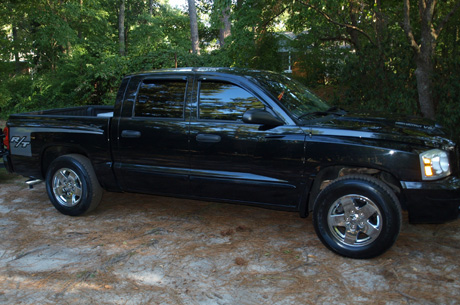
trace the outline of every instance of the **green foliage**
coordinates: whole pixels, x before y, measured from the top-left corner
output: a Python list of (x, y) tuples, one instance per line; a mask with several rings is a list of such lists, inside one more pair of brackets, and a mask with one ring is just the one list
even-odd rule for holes
[(31, 98), (33, 94), (33, 83), (31, 77), (27, 75), (23, 75), (14, 77), (2, 82), (0, 88), (0, 112), (4, 118), (4, 114), (6, 114), (18, 112), (22, 112), (32, 106), (33, 107)]
[(259, 40), (255, 46), (255, 52), (253, 57), (251, 60), (251, 67), (265, 70), (269, 70), (281, 72), (284, 68), (280, 59), (280, 55), (278, 51), (279, 47), (279, 37), (273, 33), (268, 33), (259, 36)]
[(356, 1), (342, 0), (325, 2), (318, 0), (296, 3), (287, 23), (288, 27), (297, 32), (307, 31), (296, 40), (295, 49), (304, 51), (296, 57), (296, 65), (305, 82), (312, 87), (322, 87), (328, 85), (337, 90), (329, 95), (333, 99), (329, 102), (350, 109), (367, 109), (412, 115), (419, 114), (417, 102), (417, 90), (415, 80), (413, 55), (400, 25), (402, 21), (402, 4), (396, 1), (362, 2), (358, 5)]
[(414, 79), (406, 78), (409, 73), (405, 74), (402, 67), (395, 68), (392, 62), (386, 63), (374, 58), (364, 58), (350, 53), (346, 61), (346, 64), (342, 72), (339, 76), (338, 82), (346, 85), (346, 89), (342, 97), (341, 103), (351, 109), (371, 109), (374, 111), (380, 111), (411, 115), (416, 115), (418, 110), (416, 102), (417, 98), (417, 93)]
[[(189, 17), (186, 13), (155, 1), (151, 11), (147, 0), (126, 0), (125, 36), (126, 40), (126, 56), (118, 56), (118, 18), (119, 0), (33, 0), (29, 1), (5, 0), (0, 3), (0, 79), (0, 116), (4, 118), (11, 113), (47, 108), (94, 104), (112, 104), (123, 75), (139, 71), (165, 68), (199, 66), (234, 66), (279, 71), (287, 69), (289, 49), (294, 76), (314, 89), (327, 93), (331, 103), (350, 109), (373, 109), (413, 115), (419, 114), (414, 57), (401, 26), (403, 19), (402, 2), (398, 0), (378, 1), (339, 0), (335, 1), (241, 0), (197, 0), (198, 15), (208, 18), (206, 23), (200, 23), (201, 56), (191, 54), (190, 29)], [(460, 66), (460, 9), (451, 17), (439, 37), (434, 60), (433, 92), (436, 102), (438, 120), (449, 128), (454, 136), (458, 136), (460, 123), (460, 80), (458, 74)], [(232, 33), (222, 48), (215, 48), (218, 37), (222, 10), (231, 6)], [(456, 1), (449, 0), (437, 3), (437, 14), (434, 19), (435, 27), (451, 10)], [(415, 36), (420, 34), (420, 25), (414, 12), (411, 20)], [(291, 41), (279, 33), (283, 31), (292, 31), (298, 36)], [(418, 10), (416, 1), (411, 1), (412, 11)], [(14, 62), (16, 54), (20, 54), (20, 64)]]
[(456, 13), (451, 20), (440, 36), (437, 51), (438, 55), (436, 59), (436, 71), (433, 78), (434, 84), (434, 96), (437, 103), (437, 119), (451, 131), (451, 136), (457, 139), (460, 143), (460, 76), (458, 72), (460, 69), (460, 36), (457, 34), (460, 33), (460, 13)]
[[(0, 3), (0, 19), (3, 38), (11, 31), (11, 23), (17, 27), (17, 38), (9, 36), (6, 40), (1, 40), (0, 49), (1, 70), (0, 79), (0, 113), (2, 118), (6, 118), (8, 114), (48, 108), (92, 104), (112, 104), (122, 77), (128, 73), (154, 69), (175, 67), (176, 58), (179, 66), (202, 64), (202, 59), (188, 53), (189, 46), (188, 39), (189, 27), (188, 18), (183, 13), (168, 6), (156, 5), (151, 16), (145, 1), (128, 1), (126, 27), (128, 39), (126, 57), (119, 57), (117, 43), (117, 26), (118, 0), (112, 0), (52, 0), (48, 1), (34, 0), (27, 3), (10, 0)], [(17, 72), (14, 63), (10, 61), (19, 52), (26, 62), (21, 60), (20, 68), (33, 72), (22, 74)]]

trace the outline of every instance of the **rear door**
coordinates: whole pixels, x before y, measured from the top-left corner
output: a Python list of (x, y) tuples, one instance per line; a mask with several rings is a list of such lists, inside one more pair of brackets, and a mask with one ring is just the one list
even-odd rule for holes
[(136, 76), (130, 81), (122, 108), (122, 115), (116, 128), (117, 132), (117, 144), (114, 150), (115, 170), (124, 191), (169, 194), (184, 194), (188, 193), (189, 154), (188, 140), (189, 134), (189, 122), (184, 110), (187, 100), (187, 93), (193, 78), (187, 75), (160, 75), (152, 77)]
[(297, 207), (304, 184), (302, 179), (305, 134), (296, 125), (287, 125), (270, 128), (259, 125), (242, 123), (242, 117), (244, 112), (250, 109), (265, 109), (270, 111), (269, 104), (265, 102), (255, 89), (237, 81), (223, 80), (216, 77), (202, 76), (197, 78), (197, 84), (193, 93), (192, 116), (190, 127), (191, 172), (191, 188), (194, 195), (202, 197), (220, 199), (227, 199), (238, 202), (266, 205)]

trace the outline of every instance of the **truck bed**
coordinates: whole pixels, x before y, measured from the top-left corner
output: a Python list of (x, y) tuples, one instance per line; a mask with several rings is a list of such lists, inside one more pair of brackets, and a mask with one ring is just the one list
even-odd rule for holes
[(114, 175), (111, 171), (111, 161), (109, 134), (114, 106), (86, 106), (38, 111), (11, 115), (7, 124), (11, 135), (10, 142), (15, 144), (10, 147), (10, 153), (15, 156), (11, 161), (10, 168), (24, 176), (40, 179), (44, 179), (45, 171), (42, 170), (42, 165), (47, 166), (56, 156), (64, 154), (80, 154), (89, 158), (97, 173), (107, 176)]

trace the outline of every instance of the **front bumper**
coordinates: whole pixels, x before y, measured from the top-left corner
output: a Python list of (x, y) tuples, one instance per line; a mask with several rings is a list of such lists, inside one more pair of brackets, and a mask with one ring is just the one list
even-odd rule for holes
[(441, 180), (433, 181), (416, 182), (402, 181), (401, 183), (407, 209), (409, 213), (409, 221), (412, 223), (441, 223), (457, 219), (459, 217), (460, 199), (460, 179), (452, 176)]

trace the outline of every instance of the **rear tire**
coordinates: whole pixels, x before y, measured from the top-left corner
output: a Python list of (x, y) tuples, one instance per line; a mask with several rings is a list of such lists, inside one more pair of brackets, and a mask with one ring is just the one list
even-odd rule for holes
[(385, 252), (395, 243), (400, 231), (402, 220), (401, 208), (398, 199), (390, 188), (380, 180), (369, 176), (361, 175), (354, 175), (340, 178), (334, 181), (319, 193), (314, 205), (313, 218), (316, 233), (325, 246), (344, 257), (363, 259), (375, 257)]
[(56, 209), (63, 214), (73, 216), (78, 216), (94, 210), (98, 205), (102, 198), (102, 189), (98, 181), (90, 160), (82, 155), (74, 154), (70, 154), (59, 157), (52, 162), (48, 169), (46, 177), (46, 187), (48, 196)]

